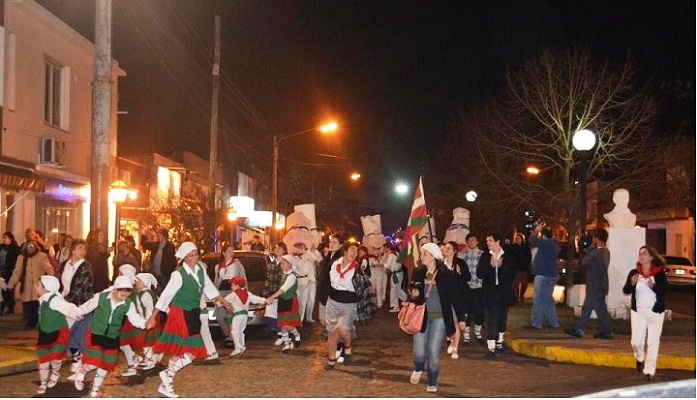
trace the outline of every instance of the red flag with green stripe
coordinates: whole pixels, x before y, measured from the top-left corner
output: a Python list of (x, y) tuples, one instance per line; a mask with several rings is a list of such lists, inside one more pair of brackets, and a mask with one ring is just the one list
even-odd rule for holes
[(402, 243), (402, 248), (398, 258), (398, 262), (403, 262), (407, 267), (409, 271), (409, 277), (411, 276), (411, 272), (417, 264), (419, 253), (418, 247), (419, 233), (423, 227), (428, 223), (428, 219), (426, 206), (422, 183), (422, 179), (420, 176), (418, 186), (415, 191), (414, 200)]

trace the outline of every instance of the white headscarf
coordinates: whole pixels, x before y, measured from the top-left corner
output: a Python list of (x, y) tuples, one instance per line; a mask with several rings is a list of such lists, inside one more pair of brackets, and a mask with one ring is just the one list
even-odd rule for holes
[(133, 265), (129, 264), (122, 264), (119, 268), (119, 273), (120, 271), (121, 275), (125, 276), (131, 279), (132, 280), (135, 278), (136, 274), (136, 269)]
[(59, 281), (56, 277), (48, 275), (44, 275), (40, 277), (40, 280), (43, 286), (48, 293), (59, 293), (60, 285)]
[(129, 288), (132, 289), (133, 287), (132, 279), (126, 276), (120, 276), (118, 277), (117, 277), (114, 283), (113, 288), (114, 290), (121, 289)]
[(437, 244), (428, 242), (430, 243), (428, 243), (422, 244), (421, 249), (428, 251), (435, 259), (439, 260), (443, 260), (443, 256), (442, 252)]
[(149, 273), (140, 273), (135, 276), (135, 280), (136, 279), (143, 283), (148, 289), (157, 288), (158, 284), (157, 280), (153, 274)]
[(291, 266), (291, 270), (295, 271), (296, 269), (294, 256), (287, 254), (283, 256), (282, 255), (282, 259), (286, 260), (290, 265)]
[(175, 254), (175, 256), (181, 260), (183, 260), (187, 254), (191, 252), (193, 250), (198, 250), (197, 246), (194, 243), (190, 242), (183, 242), (178, 249)]

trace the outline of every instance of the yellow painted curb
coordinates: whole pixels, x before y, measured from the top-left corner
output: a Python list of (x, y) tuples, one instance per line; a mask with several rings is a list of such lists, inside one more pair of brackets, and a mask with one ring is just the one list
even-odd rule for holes
[[(637, 366), (632, 354), (621, 354), (558, 346), (550, 346), (535, 344), (531, 343), (524, 339), (511, 339), (507, 336), (505, 339), (506, 344), (515, 352), (529, 357), (545, 359), (560, 362), (622, 368), (633, 369)], [(696, 362), (695, 357), (659, 356), (657, 363), (657, 368), (662, 369), (684, 370), (695, 371)]]

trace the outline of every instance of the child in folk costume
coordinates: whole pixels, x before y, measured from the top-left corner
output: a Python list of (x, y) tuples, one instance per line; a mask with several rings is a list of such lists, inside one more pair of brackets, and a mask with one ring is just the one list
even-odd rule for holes
[[(139, 312), (145, 319), (149, 319), (153, 314), (155, 310), (154, 306), (157, 300), (155, 292), (158, 283), (156, 277), (149, 273), (140, 273), (136, 275), (134, 282), (134, 287), (136, 291), (136, 307)], [(155, 367), (161, 355), (155, 354), (152, 348), (161, 333), (162, 328), (159, 316), (159, 311), (155, 315), (155, 323), (153, 327), (142, 332), (141, 337), (134, 345), (134, 350), (142, 350), (142, 356), (137, 355), (133, 358), (143, 370), (149, 370)]]
[[(126, 318), (119, 332), (120, 349), (124, 354), (128, 366), (127, 370), (122, 373), (121, 376), (126, 377), (136, 375), (136, 367), (141, 360), (135, 360), (134, 358), (135, 354), (133, 348), (142, 337), (143, 330), (134, 327)], [(119, 276), (124, 276), (129, 278), (133, 283), (136, 275), (136, 268), (130, 264), (122, 264), (119, 268)], [(136, 305), (137, 297), (137, 293), (134, 289), (129, 298), (132, 303)], [(113, 289), (113, 285), (112, 287), (106, 290)], [(139, 312), (138, 308), (135, 309)]]
[(281, 352), (286, 353), (295, 347), (288, 336), (293, 333), (296, 343), (300, 343), (297, 327), (301, 327), (302, 323), (300, 319), (299, 306), (297, 295), (297, 276), (294, 271), (294, 258), (290, 255), (284, 255), (280, 260), (280, 264), (283, 275), (281, 282), (281, 287), (273, 294), (266, 299), (266, 305), (272, 304), (274, 299), (278, 298), (278, 311), (277, 326), (281, 329), (283, 346)]
[[(181, 265), (171, 274), (170, 278), (154, 308), (161, 311), (169, 310), (167, 319), (162, 333), (153, 347), (154, 353), (167, 353), (171, 355), (167, 368), (159, 373), (162, 383), (157, 390), (166, 397), (178, 397), (173, 388), (173, 379), (177, 372), (189, 364), (196, 358), (205, 358), (207, 354), (201, 335), (200, 302), (202, 294), (219, 302), (230, 311), (234, 310), (229, 302), (222, 298), (207, 274), (205, 264), (199, 262), (199, 253), (196, 245), (190, 242), (183, 242), (174, 256), (182, 260)], [(153, 327), (156, 316), (155, 312), (149, 319)]]
[(234, 356), (242, 354), (246, 349), (244, 332), (247, 325), (249, 303), (265, 304), (266, 299), (255, 295), (246, 289), (246, 280), (239, 276), (230, 279), (232, 292), (224, 298), (232, 305), (234, 312), (227, 317), (228, 321), (231, 326), (231, 334), (234, 342), (235, 348), (230, 355)]
[(36, 394), (44, 394), (48, 388), (56, 386), (60, 377), (60, 370), (70, 335), (66, 315), (77, 320), (77, 306), (64, 300), (60, 292), (60, 283), (55, 276), (44, 275), (36, 282), (35, 287), (36, 292), (39, 296), (39, 321), (38, 325), (39, 333), (36, 348), (39, 367), (40, 384)]
[(82, 358), (82, 364), (75, 377), (75, 388), (80, 391), (84, 388), (85, 374), (97, 368), (90, 394), (90, 397), (98, 397), (100, 388), (104, 381), (108, 372), (113, 371), (116, 367), (120, 343), (119, 332), (125, 318), (127, 318), (133, 326), (143, 329), (150, 326), (150, 322), (145, 320), (137, 311), (134, 304), (130, 299), (133, 289), (133, 284), (131, 279), (125, 276), (118, 276), (115, 281), (111, 291), (99, 293), (78, 308), (77, 315), (83, 315), (94, 311), (90, 324), (86, 333), (85, 342), (86, 350)]

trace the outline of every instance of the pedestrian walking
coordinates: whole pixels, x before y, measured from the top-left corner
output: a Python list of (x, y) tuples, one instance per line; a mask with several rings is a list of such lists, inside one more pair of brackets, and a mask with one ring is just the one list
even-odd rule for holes
[(466, 235), (466, 248), (464, 252), (458, 253), (458, 257), (465, 261), (471, 277), (464, 288), (463, 297), (463, 302), (467, 316), (466, 325), (462, 333), (464, 345), (469, 345), (470, 341), (470, 328), (474, 324), (474, 339), (481, 345), (485, 344), (481, 331), (484, 321), (482, 279), (477, 276), (477, 269), (481, 256), (484, 252), (479, 247), (479, 241), (477, 236), (473, 232)]
[(638, 372), (643, 373), (647, 380), (652, 381), (656, 372), (657, 360), (665, 313), (665, 305), (664, 296), (668, 286), (665, 269), (666, 262), (653, 247), (642, 246), (639, 251), (639, 259), (636, 269), (629, 271), (623, 290), (624, 294), (631, 294), (631, 343), (636, 361), (636, 368)]
[[(456, 257), (458, 246), (457, 242), (453, 241), (449, 241), (440, 246), (443, 257), (443, 262), (446, 268), (446, 272), (450, 275), (454, 283), (454, 294), (458, 296), (462, 303), (464, 288), (471, 279), (469, 271), (464, 261)], [(455, 322), (455, 331), (452, 335), (448, 336), (449, 345), (446, 352), (454, 359), (459, 359), (458, 348), (461, 332), (456, 319)], [(458, 316), (453, 309), (453, 316)]]
[[(547, 227), (545, 222), (538, 221), (530, 238), (530, 245), (538, 248), (537, 252), (532, 262), (532, 271), (535, 276), (534, 281), (533, 304), (531, 316), (531, 323), (530, 327), (533, 329), (542, 329), (545, 319), (551, 328), (558, 328), (559, 326), (553, 294), (554, 287), (558, 279), (557, 264), (559, 249), (557, 241), (554, 239), (552, 231)], [(573, 273), (571, 268), (567, 268), (567, 273)]]
[(144, 250), (150, 251), (150, 258), (149, 262), (150, 266), (148, 272), (152, 273), (158, 280), (158, 286), (162, 291), (166, 286), (171, 274), (177, 267), (177, 261), (175, 255), (175, 250), (174, 246), (169, 240), (169, 233), (167, 229), (163, 228), (158, 230), (156, 237), (156, 241), (147, 241), (149, 231), (146, 230), (141, 237), (141, 245)]
[(77, 308), (74, 304), (66, 302), (59, 292), (60, 286), (59, 280), (55, 277), (50, 275), (44, 275), (35, 284), (35, 289), (39, 297), (40, 309), (38, 327), (39, 332), (36, 347), (40, 380), (37, 394), (41, 395), (46, 393), (47, 389), (55, 387), (60, 377), (60, 371), (68, 343), (70, 334), (66, 317), (77, 318)]
[(133, 291), (133, 284), (131, 278), (124, 276), (119, 276), (115, 281), (112, 290), (97, 293), (93, 297), (78, 308), (78, 316), (94, 312), (85, 337), (85, 351), (82, 357), (82, 364), (75, 377), (74, 386), (79, 392), (84, 389), (85, 381), (85, 375), (91, 371), (96, 370), (89, 397), (98, 397), (100, 389), (108, 373), (115, 370), (117, 363), (117, 357), (120, 343), (119, 332), (125, 317), (133, 326), (143, 329), (152, 326), (153, 322), (146, 321), (137, 311), (130, 297)]
[[(18, 256), (20, 255), (21, 250), (14, 236), (10, 231), (5, 231), (2, 236), (2, 242), (0, 245), (0, 277), (4, 279), (6, 284), (11, 278), (15, 268)], [(6, 288), (2, 290), (2, 307), (0, 307), (0, 315), (7, 315), (14, 314), (15, 300), (15, 291)]]
[(505, 349), (503, 345), (504, 333), (507, 329), (507, 321), (509, 308), (513, 301), (513, 290), (512, 285), (516, 271), (516, 258), (511, 252), (506, 253), (501, 245), (502, 235), (498, 233), (486, 235), (486, 243), (489, 251), (482, 254), (477, 269), (477, 276), (482, 279), (484, 316), (487, 345), (485, 356), (489, 358), (494, 357), (497, 351), (502, 353)]
[(410, 297), (417, 305), (426, 304), (421, 331), (413, 336), (414, 371), (410, 374), (410, 384), (418, 384), (426, 365), (428, 363), (426, 392), (433, 393), (437, 392), (437, 382), (440, 370), (440, 354), (445, 338), (454, 334), (456, 322), (460, 329), (464, 329), (466, 318), (459, 291), (454, 276), (450, 274), (443, 261), (443, 255), (438, 245), (434, 243), (426, 243), (420, 247), (420, 265), (413, 273), (409, 291)]
[[(270, 305), (278, 298), (277, 309), (278, 316), (277, 321), (277, 325), (280, 330), (281, 335), (275, 344), (282, 345), (282, 352), (287, 353), (292, 349), (300, 345), (301, 341), (300, 334), (297, 328), (303, 326), (300, 319), (299, 306), (297, 295), (297, 276), (294, 270), (294, 257), (290, 255), (286, 254), (279, 261), (283, 275), (280, 288), (270, 296), (266, 298), (266, 304)], [(289, 338), (292, 333), (293, 341)]]
[(30, 241), (21, 250), (20, 254), (17, 259), (14, 271), (7, 285), (8, 289), (14, 290), (15, 286), (19, 285), (23, 308), (23, 313), (26, 324), (24, 329), (27, 330), (35, 329), (39, 318), (39, 296), (35, 289), (35, 284), (42, 275), (54, 275), (54, 271), (48, 260), (48, 256), (44, 253), (40, 251), (36, 242)]
[(575, 327), (567, 329), (564, 331), (571, 336), (579, 338), (583, 337), (585, 329), (592, 312), (595, 310), (602, 331), (594, 335), (594, 338), (607, 339), (613, 339), (610, 316), (607, 309), (606, 298), (609, 290), (608, 271), (610, 260), (610, 252), (606, 247), (608, 236), (607, 230), (603, 228), (599, 228), (594, 231), (592, 246), (587, 253), (581, 260), (581, 268), (585, 271), (586, 277), (586, 292), (580, 318)]
[[(199, 261), (199, 252), (197, 246), (190, 242), (183, 242), (174, 256), (182, 259), (181, 265), (172, 273), (168, 282), (156, 304), (155, 308), (160, 311), (170, 310), (162, 334), (153, 347), (154, 353), (165, 353), (171, 355), (167, 368), (159, 373), (162, 383), (158, 388), (159, 392), (168, 397), (178, 397), (174, 390), (173, 380), (178, 371), (190, 364), (195, 358), (205, 358), (207, 354), (201, 334), (201, 299), (203, 294), (210, 299), (220, 301), (230, 312), (233, 308), (219, 293), (205, 271), (207, 267)], [(149, 320), (154, 325), (156, 314), (152, 314)]]
[(530, 270), (531, 268), (531, 253), (529, 245), (526, 241), (525, 236), (521, 233), (517, 233), (514, 237), (514, 241), (510, 248), (515, 252), (517, 259), (517, 267), (516, 276), (513, 285), (515, 302), (520, 304), (524, 303), (524, 297), (527, 290)]

